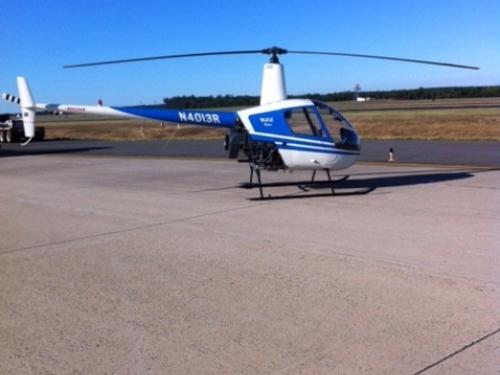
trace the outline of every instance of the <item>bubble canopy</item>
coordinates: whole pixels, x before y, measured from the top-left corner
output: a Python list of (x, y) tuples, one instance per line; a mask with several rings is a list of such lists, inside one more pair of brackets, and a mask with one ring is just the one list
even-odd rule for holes
[(317, 138), (333, 141), (337, 148), (343, 149), (360, 150), (360, 138), (351, 123), (339, 112), (332, 107), (324, 103), (317, 101), (313, 101), (314, 105), (291, 108), (285, 111), (284, 116), (289, 127), (292, 133), (298, 137)]

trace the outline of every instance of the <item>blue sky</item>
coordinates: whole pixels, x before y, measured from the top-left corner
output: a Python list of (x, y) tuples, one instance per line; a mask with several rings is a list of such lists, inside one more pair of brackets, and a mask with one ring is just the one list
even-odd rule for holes
[[(61, 69), (64, 64), (145, 56), (221, 50), (257, 49), (277, 45), (289, 49), (374, 54), (443, 61), (480, 66), (481, 71), (474, 71), (361, 59), (290, 55), (281, 57), (285, 66), (288, 92), (294, 94), (350, 90), (358, 82), (364, 90), (462, 85), (485, 85), (500, 84), (500, 0), (414, 1), (294, 1), (140, 1), (124, 0), (120, 1), (90, 0), (76, 2), (20, 0), (0, 2), (2, 25), (0, 33), (0, 91), (16, 93), (15, 76), (20, 75), (28, 76), (36, 101), (91, 104), (101, 97), (107, 105), (120, 105), (161, 102), (162, 98), (177, 95), (259, 94), (262, 65), (266, 60), (264, 55), (215, 57), (161, 61), (78, 69)], [(1, 103), (0, 112), (13, 111), (14, 107)]]

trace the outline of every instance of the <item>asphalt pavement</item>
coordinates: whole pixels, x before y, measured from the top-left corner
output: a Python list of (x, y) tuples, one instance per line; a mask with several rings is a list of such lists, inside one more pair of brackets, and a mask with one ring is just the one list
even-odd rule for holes
[(60, 154), (2, 158), (0, 165), (0, 374), (177, 374), (181, 375), (338, 374), (396, 375), (405, 374), (498, 374), (500, 353), (500, 210), (500, 173), (490, 168), (358, 164), (347, 171), (352, 177), (337, 184), (334, 196), (322, 173), (312, 185), (309, 172), (263, 173), (264, 190), (275, 199), (258, 200), (257, 186), (248, 186), (248, 168), (226, 159), (201, 159), (112, 156), (89, 157), (85, 155), (113, 150), (91, 144), (76, 144), (70, 154), (66, 142)]
[[(183, 157), (208, 158), (222, 158), (226, 156), (222, 140), (194, 141), (179, 140), (167, 141), (51, 141), (33, 143), (24, 148), (19, 145), (3, 144), (0, 155), (5, 156), (11, 156), (45, 154), (72, 154), (112, 156)], [(389, 149), (393, 148), (397, 162), (404, 163), (498, 167), (500, 166), (500, 142), (489, 142), (485, 141), (471, 142), (443, 141), (418, 141), (389, 140), (385, 141), (364, 141), (360, 161), (373, 162), (387, 162)]]

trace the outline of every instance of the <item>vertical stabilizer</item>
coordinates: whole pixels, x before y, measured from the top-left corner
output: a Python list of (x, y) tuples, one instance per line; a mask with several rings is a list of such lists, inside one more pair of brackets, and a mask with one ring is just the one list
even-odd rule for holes
[(284, 75), (284, 68), (282, 64), (276, 63), (266, 63), (264, 66), (261, 93), (261, 97), (260, 104), (262, 105), (284, 100), (287, 98), (285, 82)]
[(19, 95), (23, 121), (25, 136), (30, 139), (24, 144), (29, 143), (35, 134), (35, 104), (27, 79), (24, 77), (17, 77), (17, 83)]

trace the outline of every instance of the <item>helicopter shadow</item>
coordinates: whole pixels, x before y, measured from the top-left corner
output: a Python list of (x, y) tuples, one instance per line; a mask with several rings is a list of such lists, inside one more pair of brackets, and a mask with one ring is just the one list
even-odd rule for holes
[[(480, 171), (475, 170), (473, 171), (430, 172), (415, 174), (407, 174), (407, 172), (401, 172), (397, 175), (385, 175), (373, 177), (364, 177), (360, 176), (336, 182), (324, 181), (317, 181), (313, 182), (304, 180), (292, 182), (278, 182), (264, 183), (260, 186), (264, 189), (286, 187), (297, 187), (298, 191), (285, 195), (275, 196), (265, 194), (264, 198), (255, 197), (248, 200), (267, 200), (290, 199), (301, 199), (323, 197), (335, 197), (359, 195), (366, 195), (378, 189), (436, 183), (466, 179), (473, 176)], [(239, 187), (245, 189), (252, 189), (259, 188), (259, 184), (242, 183)], [(318, 191), (328, 189), (328, 192), (320, 192)], [(333, 187), (335, 191), (334, 195), (331, 190)]]

